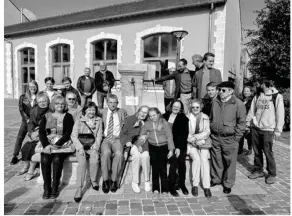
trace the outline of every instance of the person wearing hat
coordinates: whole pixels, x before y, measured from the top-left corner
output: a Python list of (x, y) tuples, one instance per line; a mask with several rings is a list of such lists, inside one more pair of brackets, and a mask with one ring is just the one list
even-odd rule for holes
[(246, 123), (246, 111), (244, 103), (234, 95), (234, 83), (226, 81), (218, 85), (219, 96), (212, 103), (212, 107), (210, 117), (210, 123), (212, 146), (210, 151), (211, 155), (211, 187), (222, 184), (224, 193), (229, 194), (235, 182), (236, 172), (237, 153), (238, 151), (239, 142), (245, 131)]

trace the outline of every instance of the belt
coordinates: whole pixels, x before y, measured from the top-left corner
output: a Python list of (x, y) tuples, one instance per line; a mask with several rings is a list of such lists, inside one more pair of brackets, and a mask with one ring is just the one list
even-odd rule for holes
[(191, 94), (193, 92), (191, 91), (187, 92), (182, 92), (179, 94)]

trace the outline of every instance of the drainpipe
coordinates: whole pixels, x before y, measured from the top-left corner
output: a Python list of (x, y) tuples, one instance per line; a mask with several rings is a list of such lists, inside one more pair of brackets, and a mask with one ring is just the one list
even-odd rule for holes
[(11, 60), (11, 72), (12, 86), (11, 85), (12, 91), (12, 97), (13, 99), (15, 95), (14, 94), (14, 81), (13, 66), (14, 62), (13, 55), (13, 44), (11, 40), (4, 38), (4, 40), (8, 43), (10, 43), (11, 47), (10, 45)]
[(208, 52), (211, 52), (211, 45), (212, 41), (211, 40), (212, 36), (211, 38), (212, 30), (212, 23), (213, 17), (214, 3), (211, 3), (211, 7), (209, 15), (209, 27), (208, 42)]

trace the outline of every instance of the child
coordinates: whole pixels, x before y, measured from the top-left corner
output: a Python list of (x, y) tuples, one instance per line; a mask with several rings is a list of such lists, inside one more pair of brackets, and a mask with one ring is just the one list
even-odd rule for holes
[[(146, 134), (149, 145), (150, 162), (152, 166), (152, 184), (153, 198), (154, 202), (158, 202), (159, 198), (159, 193), (162, 193), (160, 197), (162, 201), (167, 201), (168, 184), (167, 173), (167, 160), (173, 156), (174, 145), (173, 140), (172, 132), (169, 125), (167, 121), (161, 117), (161, 112), (156, 108), (149, 108), (149, 121), (146, 122), (140, 133), (140, 136), (145, 136)], [(140, 139), (137, 145), (142, 145), (145, 140)], [(159, 177), (161, 181), (161, 189), (160, 191)]]
[(215, 82), (211, 82), (206, 85), (207, 93), (202, 99), (204, 105), (202, 111), (202, 112), (208, 116), (209, 116), (211, 112), (212, 104), (213, 99), (217, 97), (218, 93), (218, 88), (216, 83)]

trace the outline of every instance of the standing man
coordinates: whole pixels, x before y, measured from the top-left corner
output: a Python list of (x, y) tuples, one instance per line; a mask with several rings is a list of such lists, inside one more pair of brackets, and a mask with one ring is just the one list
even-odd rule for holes
[(84, 106), (87, 102), (92, 101), (92, 96), (94, 93), (96, 89), (95, 85), (94, 78), (90, 77), (91, 71), (91, 69), (87, 67), (84, 71), (84, 75), (79, 77), (78, 81), (77, 82), (77, 88), (81, 95), (81, 107), (85, 107)]
[(246, 122), (246, 113), (245, 106), (242, 101), (237, 98), (233, 95), (235, 87), (233, 83), (227, 81), (218, 85), (219, 95), (213, 102), (210, 118), (210, 127), (211, 131), (212, 147), (210, 151), (211, 155), (211, 187), (222, 184), (224, 193), (229, 194), (235, 182), (237, 157), (239, 142), (245, 130)]
[[(175, 93), (175, 80), (171, 79), (173, 80), (168, 80), (163, 82), (164, 96), (164, 102), (165, 108), (165, 112), (167, 112), (167, 108), (174, 99)], [(175, 68), (173, 67), (172, 66), (169, 70), (169, 74), (173, 74), (175, 72)]]
[(195, 73), (200, 70), (203, 69), (204, 65), (203, 61), (203, 57), (202, 56), (198, 54), (194, 54), (192, 57), (193, 64), (195, 67)]
[[(101, 165), (103, 181), (102, 189), (104, 193), (108, 193), (110, 189), (113, 193), (117, 191), (118, 187), (117, 180), (118, 182), (118, 175), (121, 169), (122, 162), (123, 158), (123, 147), (120, 142), (120, 133), (122, 129), (124, 123), (127, 116), (126, 110), (118, 107), (118, 97), (113, 94), (109, 94), (107, 98), (107, 102), (108, 108), (100, 110), (104, 126), (104, 138), (101, 147)], [(111, 183), (109, 180), (109, 172), (111, 169)], [(112, 163), (111, 164), (111, 160), (112, 154), (114, 155)]]
[(194, 88), (193, 90), (196, 98), (200, 99), (204, 97), (206, 94), (206, 85), (210, 82), (214, 82), (218, 85), (222, 82), (222, 78), (220, 70), (213, 68), (215, 55), (212, 53), (206, 53), (203, 58), (203, 68), (196, 72), (195, 76), (193, 78), (193, 84)]
[(107, 70), (107, 66), (105, 62), (101, 61), (100, 61), (99, 65), (100, 67), (100, 71), (96, 72), (95, 75), (95, 84), (97, 91), (97, 98), (98, 106), (101, 110), (103, 108), (104, 104), (104, 99), (107, 95), (111, 93), (111, 90), (114, 85), (115, 81), (115, 79), (112, 72)]
[(80, 106), (81, 104), (81, 100), (78, 90), (76, 89), (71, 85), (72, 83), (71, 79), (68, 77), (64, 77), (62, 80), (62, 82), (65, 87), (64, 90), (63, 88), (61, 94), (65, 99), (68, 92), (73, 92), (76, 96), (77, 102)]
[(180, 99), (182, 102), (184, 106), (184, 110), (185, 114), (188, 114), (189, 110), (188, 108), (190, 99), (191, 99), (193, 90), (191, 89), (193, 88), (192, 81), (194, 71), (191, 71), (186, 68), (187, 64), (187, 60), (183, 58), (179, 60), (177, 68), (177, 71), (169, 75), (159, 78), (155, 79), (155, 82), (159, 82), (174, 79), (175, 81), (176, 86), (174, 99)]

